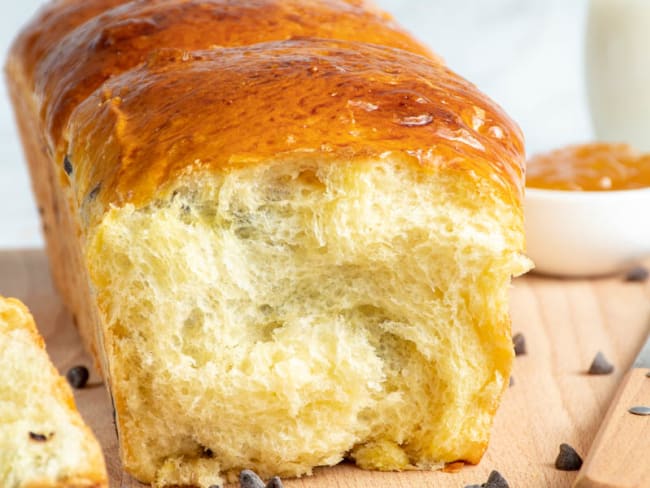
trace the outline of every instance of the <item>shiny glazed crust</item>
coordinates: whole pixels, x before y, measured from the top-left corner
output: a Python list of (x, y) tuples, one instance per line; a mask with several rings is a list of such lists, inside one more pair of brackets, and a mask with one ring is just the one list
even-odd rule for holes
[(289, 158), (309, 153), (334, 160), (378, 158), (389, 152), (404, 154), (413, 164), (427, 171), (451, 170), (468, 179), (491, 179), (501, 187), (503, 198), (517, 203), (520, 196), (522, 176), (521, 158), (522, 144), (519, 131), (500, 109), (476, 88), (440, 64), (400, 50), (380, 46), (331, 40), (293, 40), (236, 48), (203, 51), (157, 50), (144, 65), (112, 79), (83, 103), (72, 116), (68, 134), (72, 180), (78, 204), (94, 201), (121, 206), (127, 202), (142, 206), (158, 196), (167, 183), (195, 170), (221, 171), (279, 156)]
[(397, 26), (389, 15), (380, 11), (367, 9), (362, 1), (329, 0), (321, 1), (287, 0), (250, 0), (243, 2), (220, 0), (199, 1), (159, 0), (138, 1), (112, 0), (90, 0), (82, 2), (60, 2), (46, 9), (17, 40), (12, 51), (15, 58), (21, 59), (36, 94), (43, 102), (45, 127), (53, 147), (57, 147), (60, 135), (72, 110), (111, 76), (129, 69), (146, 60), (152, 51), (167, 47), (190, 51), (218, 46), (239, 46), (303, 36), (362, 41), (396, 47), (434, 58), (434, 54)]

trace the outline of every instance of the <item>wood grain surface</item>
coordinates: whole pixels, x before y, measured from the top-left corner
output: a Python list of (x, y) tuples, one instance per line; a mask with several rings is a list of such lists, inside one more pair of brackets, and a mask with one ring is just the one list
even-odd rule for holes
[[(457, 473), (431, 472), (383, 473), (361, 471), (350, 465), (317, 469), (313, 477), (286, 481), (285, 486), (311, 488), (337, 487), (342, 488), (461, 487), (485, 482), (490, 471), (495, 469), (501, 472), (513, 488), (571, 487), (578, 473), (557, 471), (554, 466), (560, 443), (567, 442), (585, 457), (622, 376), (630, 366), (650, 326), (650, 283), (626, 283), (620, 277), (592, 280), (559, 280), (533, 276), (515, 279), (512, 291), (513, 331), (525, 334), (528, 354), (516, 358), (513, 375), (514, 385), (508, 389), (496, 418), (489, 450), (478, 466), (465, 467)], [(45, 256), (41, 251), (0, 251), (0, 294), (22, 299), (32, 310), (54, 362), (62, 372), (77, 364), (90, 364), (89, 358), (83, 351), (71, 319), (52, 288)], [(79, 409), (102, 443), (111, 477), (111, 487), (135, 487), (142, 486), (123, 473), (120, 467), (110, 405), (106, 391), (93, 372), (90, 388), (75, 392)], [(615, 373), (607, 376), (588, 376), (585, 372), (599, 349), (616, 367)]]
[(650, 417), (633, 415), (627, 410), (631, 407), (640, 406), (650, 407), (650, 368), (635, 368), (626, 373), (609, 408), (602, 425), (595, 438), (576, 482), (575, 488), (641, 488), (650, 486)]

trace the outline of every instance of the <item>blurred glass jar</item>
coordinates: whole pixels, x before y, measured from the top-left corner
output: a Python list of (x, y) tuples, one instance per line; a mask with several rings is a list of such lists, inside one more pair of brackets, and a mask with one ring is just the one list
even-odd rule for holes
[(586, 47), (586, 78), (591, 116), (596, 138), (603, 141), (626, 142), (643, 151), (650, 151), (650, 0), (590, 0), (587, 22)]

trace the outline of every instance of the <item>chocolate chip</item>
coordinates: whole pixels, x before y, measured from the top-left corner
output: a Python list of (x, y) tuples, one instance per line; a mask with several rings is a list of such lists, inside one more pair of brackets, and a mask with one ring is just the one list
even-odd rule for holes
[(574, 449), (569, 445), (563, 442), (560, 446), (560, 450), (558, 455), (555, 461), (555, 465), (556, 469), (564, 471), (576, 471), (580, 469), (583, 463), (582, 459)]
[(610, 364), (601, 351), (598, 351), (593, 360), (588, 370), (588, 374), (593, 375), (606, 375), (611, 374), (614, 370), (614, 365)]
[(261, 478), (254, 472), (251, 470), (246, 469), (246, 470), (241, 471), (239, 478), (240, 484), (240, 488), (265, 488), (265, 485)]
[(54, 435), (55, 434), (51, 433), (48, 435), (38, 433), (30, 432), (29, 431), (29, 436), (31, 440), (39, 442), (44, 442), (46, 441)]
[(89, 373), (88, 369), (84, 366), (75, 366), (66, 372), (66, 377), (71, 386), (76, 389), (81, 389), (85, 387), (88, 381), (89, 377)]
[(99, 193), (101, 189), (101, 184), (97, 184), (90, 192), (87, 197), (87, 201), (91, 201), (95, 199)]
[(497, 471), (493, 470), (490, 474), (486, 483), (482, 485), (485, 488), (509, 488), (508, 484), (504, 477)]
[(515, 382), (514, 378), (511, 376), (510, 375), (509, 382), (509, 387), (510, 387), (514, 386)]
[(638, 266), (633, 268), (626, 273), (625, 278), (625, 282), (646, 282), (650, 274), (647, 268), (642, 266)]
[(480, 485), (476, 484), (471, 485), (467, 485), (463, 488), (509, 488), (508, 484), (504, 477), (497, 471), (493, 470), (489, 475), (487, 482)]
[(513, 336), (512, 341), (513, 341), (514, 351), (516, 356), (525, 355), (527, 352), (526, 346), (526, 342), (524, 337), (522, 333), (518, 333)]
[(274, 477), (270, 479), (265, 488), (283, 488), (283, 484), (278, 476), (274, 476)]
[(71, 175), (73, 171), (73, 167), (68, 155), (67, 154), (64, 158), (64, 169), (67, 175), (69, 176)]
[(213, 452), (210, 448), (202, 447), (202, 451), (201, 456), (204, 458), (212, 458), (214, 457), (214, 453)]
[(211, 485), (207, 488), (222, 488), (218, 485)]
[(630, 408), (629, 407), (628, 412), (635, 415), (644, 416), (650, 416), (650, 407), (646, 406), (634, 406)]

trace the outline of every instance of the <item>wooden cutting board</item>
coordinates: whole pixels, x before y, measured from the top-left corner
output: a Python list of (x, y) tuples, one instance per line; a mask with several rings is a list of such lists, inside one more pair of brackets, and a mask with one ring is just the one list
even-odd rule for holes
[[(620, 277), (592, 280), (557, 280), (534, 276), (515, 279), (512, 291), (513, 331), (524, 333), (528, 347), (527, 355), (516, 358), (513, 374), (514, 385), (506, 392), (495, 422), (490, 447), (479, 466), (464, 467), (459, 473), (429, 472), (385, 473), (365, 472), (350, 465), (318, 469), (314, 477), (286, 481), (285, 487), (338, 488), (461, 487), (485, 482), (490, 471), (496, 469), (504, 475), (512, 488), (570, 487), (577, 473), (556, 471), (553, 465), (560, 443), (567, 442), (585, 457), (622, 374), (630, 365), (648, 331), (650, 314), (650, 283), (624, 283)], [(21, 298), (32, 310), (54, 362), (62, 372), (75, 365), (92, 363), (82, 349), (71, 319), (52, 288), (44, 253), (35, 251), (0, 251), (0, 295)], [(102, 443), (111, 477), (111, 487), (143, 487), (121, 471), (108, 396), (97, 375), (93, 374), (90, 387), (75, 392), (79, 409)], [(598, 349), (616, 365), (615, 373), (608, 376), (587, 376), (585, 372)]]

